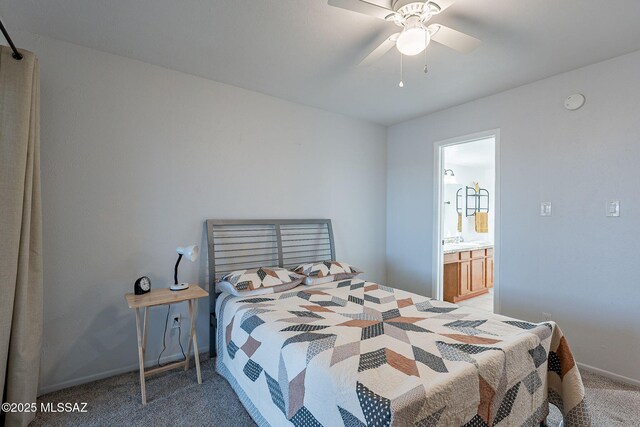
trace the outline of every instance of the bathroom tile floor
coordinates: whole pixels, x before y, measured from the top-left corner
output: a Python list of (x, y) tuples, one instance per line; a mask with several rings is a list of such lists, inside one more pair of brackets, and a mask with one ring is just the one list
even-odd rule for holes
[(469, 299), (456, 303), (457, 305), (467, 307), (471, 307), (489, 312), (493, 312), (493, 294), (494, 296), (493, 288), (491, 288), (488, 293)]

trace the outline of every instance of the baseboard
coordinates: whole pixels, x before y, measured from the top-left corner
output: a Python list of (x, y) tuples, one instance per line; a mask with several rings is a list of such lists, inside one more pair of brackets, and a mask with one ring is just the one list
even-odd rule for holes
[(638, 387), (640, 387), (640, 380), (638, 380), (624, 376), (605, 370), (581, 363), (577, 362), (578, 368), (588, 371), (601, 375), (610, 379)]
[[(107, 378), (118, 375), (139, 370), (138, 362), (131, 365), (102, 372), (81, 377), (42, 387), (39, 390), (39, 396), (63, 389), (74, 386)], [(178, 360), (182, 358), (182, 353), (175, 353), (175, 354), (162, 357), (160, 360), (162, 364)], [(147, 360), (145, 363), (145, 368), (149, 368), (155, 366), (159, 362), (155, 359), (153, 360)], [(207, 345), (207, 347), (199, 349), (200, 353), (208, 353), (209, 349)]]

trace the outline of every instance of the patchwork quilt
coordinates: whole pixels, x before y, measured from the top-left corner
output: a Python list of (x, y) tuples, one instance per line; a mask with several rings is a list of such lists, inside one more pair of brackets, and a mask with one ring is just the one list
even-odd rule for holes
[(455, 305), (358, 279), (352, 279), (310, 287), (299, 287), (287, 292), (257, 297), (238, 297), (222, 294), (217, 300), (217, 369), (231, 384), (258, 425), (285, 426), (469, 426), (537, 426), (548, 415), (548, 402), (553, 403), (563, 412), (566, 427), (591, 425), (581, 378), (565, 338), (555, 322), (534, 324)]

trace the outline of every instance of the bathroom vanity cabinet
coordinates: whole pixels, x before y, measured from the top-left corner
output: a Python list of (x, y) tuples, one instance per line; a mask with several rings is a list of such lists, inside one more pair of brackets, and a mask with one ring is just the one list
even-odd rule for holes
[(493, 247), (483, 247), (483, 248), (468, 250), (445, 251), (444, 258), (444, 300), (453, 303), (487, 293), (493, 287), (494, 277)]

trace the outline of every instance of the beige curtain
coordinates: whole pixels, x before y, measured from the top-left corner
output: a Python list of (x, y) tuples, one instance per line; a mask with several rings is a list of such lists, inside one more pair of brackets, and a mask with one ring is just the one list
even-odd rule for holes
[[(38, 387), (42, 333), (42, 249), (40, 183), (39, 100), (39, 70), (37, 58), (31, 53), (22, 51), (24, 58), (18, 61), (12, 58), (10, 48), (0, 45), (0, 382), (3, 392), (3, 402), (36, 402)], [(1, 413), (0, 425), (13, 426), (27, 425), (34, 417), (33, 413), (10, 413)]]

